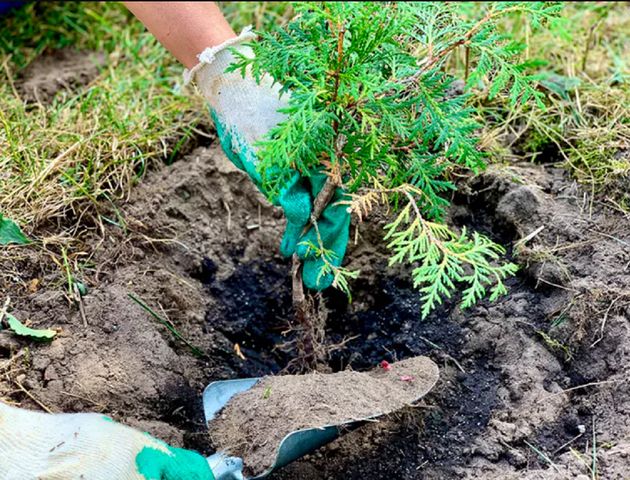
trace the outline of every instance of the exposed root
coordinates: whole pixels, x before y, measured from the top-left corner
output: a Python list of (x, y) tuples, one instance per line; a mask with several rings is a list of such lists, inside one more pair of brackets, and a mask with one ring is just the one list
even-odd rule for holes
[[(321, 351), (323, 343), (327, 313), (323, 300), (320, 295), (317, 301), (310, 295), (305, 294), (302, 278), (302, 263), (295, 253), (292, 258), (292, 301), (296, 320), (300, 327), (298, 334), (298, 348), (300, 369), (314, 370), (324, 357)], [(328, 179), (314, 201), (310, 224), (304, 229), (304, 233), (312, 226), (317, 229), (317, 220), (332, 198), (337, 187), (332, 178)]]
[[(297, 293), (303, 296), (300, 298), (295, 296), (296, 290), (294, 287), (294, 300), (295, 318), (297, 322), (296, 329), (297, 336), (296, 341), (296, 345), (298, 357), (289, 363), (286, 369), (301, 371), (313, 371), (325, 360), (329, 353), (329, 349), (325, 345), (325, 328), (328, 312), (321, 294), (314, 296), (310, 294), (304, 294), (304, 291), (298, 288)], [(300, 286), (302, 285), (300, 276), (299, 281)], [(298, 276), (301, 272), (298, 269)], [(295, 302), (297, 297), (299, 302)]]

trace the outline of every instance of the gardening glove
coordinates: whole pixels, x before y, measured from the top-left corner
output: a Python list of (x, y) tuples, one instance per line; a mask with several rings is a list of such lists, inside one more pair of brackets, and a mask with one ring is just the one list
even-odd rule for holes
[[(288, 94), (281, 95), (281, 86), (268, 75), (262, 77), (259, 85), (248, 71), (244, 78), (239, 72), (224, 73), (235, 60), (234, 50), (247, 57), (254, 56), (251, 48), (242, 44), (256, 37), (249, 29), (245, 29), (239, 36), (215, 47), (206, 48), (199, 56), (199, 64), (184, 74), (185, 84), (193, 80), (208, 101), (210, 109), (222, 147), (228, 158), (239, 168), (247, 173), (262, 192), (262, 179), (257, 169), (258, 160), (256, 143), (263, 138), (273, 128), (287, 118), (281, 110), (288, 106)], [(319, 275), (324, 261), (317, 249), (309, 248), (309, 242), (318, 247), (317, 235), (313, 228), (303, 233), (309, 222), (314, 200), (324, 184), (325, 176), (319, 172), (305, 177), (295, 170), (272, 203), (283, 208), (287, 223), (280, 247), (281, 255), (288, 257), (296, 253), (303, 262), (303, 281), (307, 288), (321, 290), (329, 287), (333, 281), (333, 274)], [(334, 266), (340, 266), (346, 251), (349, 234), (350, 215), (345, 207), (333, 204), (343, 198), (343, 191), (338, 188), (335, 195), (318, 220), (318, 228), (324, 249), (331, 253), (326, 259)]]
[[(196, 452), (171, 447), (165, 443), (137, 430), (117, 423), (105, 416), (91, 413), (69, 414), (50, 414), (20, 409), (0, 402), (0, 480), (31, 480), (35, 479), (58, 480), (82, 479), (89, 480), (215, 480), (207, 460)], [(217, 476), (217, 480), (226, 480), (238, 477)]]

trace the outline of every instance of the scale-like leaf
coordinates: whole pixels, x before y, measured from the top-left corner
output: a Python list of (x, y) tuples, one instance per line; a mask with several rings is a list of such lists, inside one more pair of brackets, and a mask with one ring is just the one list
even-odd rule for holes
[[(479, 124), (474, 91), (478, 90), (489, 98), (508, 97), (512, 106), (529, 102), (544, 107), (538, 66), (524, 58), (525, 44), (516, 42), (497, 25), (500, 18), (514, 14), (539, 28), (562, 7), (544, 2), (493, 2), (472, 18), (473, 9), (450, 2), (296, 2), (296, 17), (286, 25), (260, 34), (261, 40), (250, 44), (255, 55), (238, 55), (233, 71), (251, 71), (258, 80), (265, 74), (289, 93), (285, 119), (257, 144), (258, 171), (261, 175), (263, 189), (272, 200), (298, 172), (307, 178), (315, 171), (324, 171), (354, 198), (378, 198), (395, 216), (385, 229), (384, 239), (391, 252), (389, 264), (405, 263), (413, 267), (413, 280), (424, 301), (423, 317), (457, 292), (462, 292), (462, 307), (469, 307), (488, 294), (492, 299), (505, 292), (503, 280), (514, 272), (514, 266), (501, 260), (503, 249), (481, 235), (454, 232), (443, 222), (454, 180), (463, 171), (481, 171), (487, 162), (479, 137), (483, 126)], [(463, 53), (465, 57), (465, 83), (455, 80)], [(365, 221), (371, 201), (352, 209)], [(338, 276), (337, 287), (347, 292), (346, 276)], [(325, 265), (321, 275), (333, 273), (333, 267)]]

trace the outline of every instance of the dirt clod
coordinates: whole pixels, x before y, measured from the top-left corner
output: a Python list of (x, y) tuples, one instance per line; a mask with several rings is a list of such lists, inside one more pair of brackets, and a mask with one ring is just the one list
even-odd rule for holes
[(428, 357), (414, 357), (366, 372), (345, 371), (334, 374), (313, 374), (265, 377), (249, 390), (235, 396), (209, 425), (212, 440), (218, 450), (243, 458), (246, 473), (251, 476), (259, 475), (272, 466), (281, 441), (290, 433), (297, 430), (347, 424), (354, 421), (387, 414), (400, 409), (418, 400), (430, 391), (438, 380), (438, 368)]

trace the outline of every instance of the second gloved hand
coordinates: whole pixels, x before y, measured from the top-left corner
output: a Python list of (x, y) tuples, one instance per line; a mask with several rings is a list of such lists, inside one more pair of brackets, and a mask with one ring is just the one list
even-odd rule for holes
[[(70, 414), (49, 414), (12, 407), (0, 401), (0, 480), (31, 480), (35, 479), (62, 480), (84, 479), (89, 480), (215, 480), (207, 460), (196, 452), (172, 447), (165, 443), (137, 430), (117, 423), (102, 415), (92, 413)], [(242, 478), (238, 477), (217, 475), (216, 480)]]
[[(246, 30), (239, 36), (221, 45), (207, 49), (199, 55), (200, 63), (186, 74), (187, 82), (193, 79), (208, 101), (222, 147), (229, 159), (239, 168), (246, 172), (260, 190), (263, 182), (257, 169), (258, 160), (255, 144), (287, 117), (280, 110), (287, 106), (287, 95), (280, 97), (280, 85), (274, 85), (271, 78), (263, 77), (259, 85), (249, 73), (244, 77), (238, 72), (224, 73), (235, 60), (231, 47), (248, 56), (253, 55), (250, 48), (242, 44), (255, 36)], [(296, 171), (281, 189), (274, 203), (282, 208), (287, 220), (287, 226), (281, 242), (280, 251), (286, 258), (296, 253), (304, 261), (303, 280), (307, 288), (321, 290), (330, 286), (333, 281), (333, 274), (319, 275), (325, 260), (310, 245), (319, 246), (317, 234), (313, 228), (303, 233), (309, 222), (314, 199), (323, 187), (325, 176), (317, 173), (305, 177)], [(349, 235), (350, 215), (345, 207), (334, 204), (343, 198), (342, 189), (337, 189), (333, 199), (323, 212), (318, 221), (319, 234), (325, 250), (331, 252), (326, 259), (333, 265), (340, 266), (346, 250)]]

